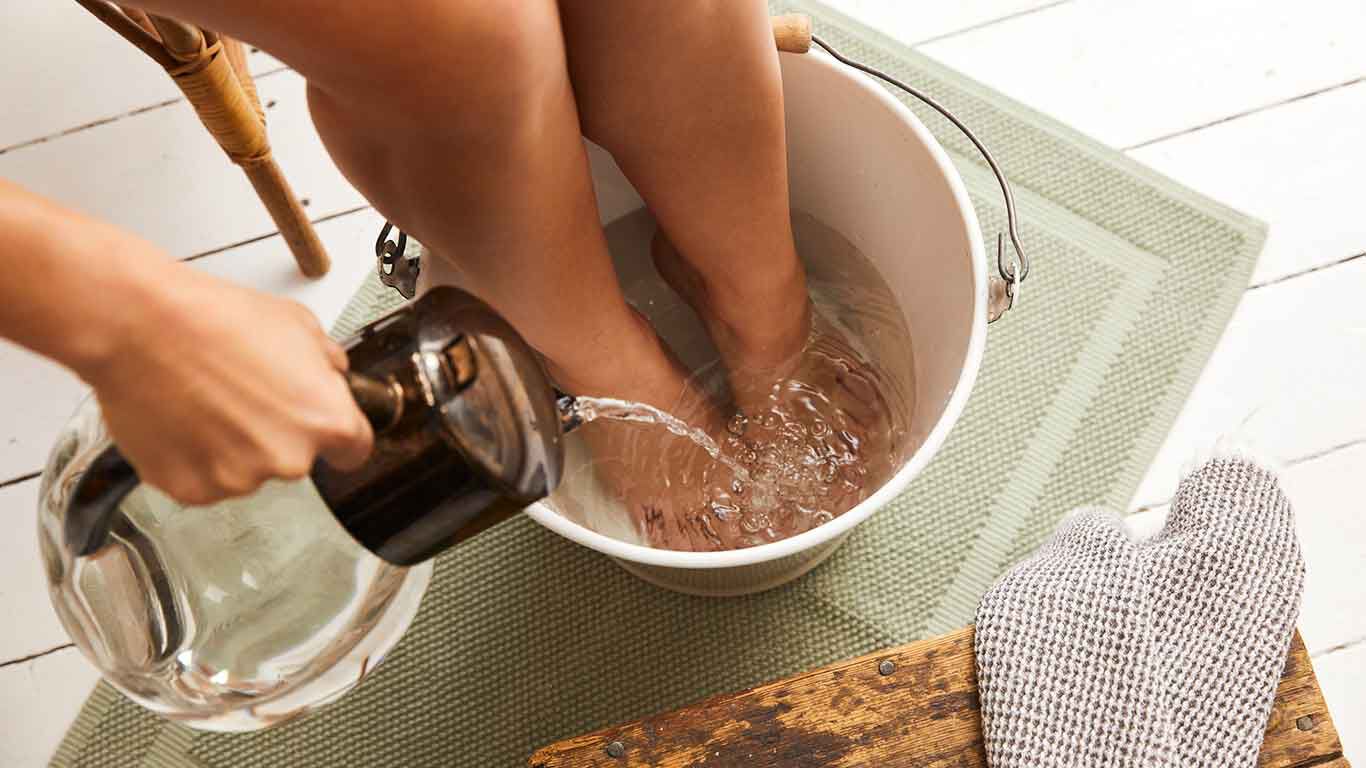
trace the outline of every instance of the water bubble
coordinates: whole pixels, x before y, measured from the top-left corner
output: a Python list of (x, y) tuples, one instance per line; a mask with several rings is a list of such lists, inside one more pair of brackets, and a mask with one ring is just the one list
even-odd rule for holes
[(712, 525), (711, 518), (705, 515), (699, 515), (699, 521), (703, 534), (707, 539), (716, 549), (724, 549), (724, 543)]
[(756, 510), (752, 510), (749, 514), (744, 515), (741, 519), (740, 524), (741, 528), (748, 533), (755, 533), (770, 526), (770, 521), (768, 516), (761, 511)]
[[(619, 433), (625, 437), (620, 453), (649, 463), (633, 463), (619, 480), (655, 493), (664, 492), (683, 514), (664, 516), (670, 538), (683, 525), (690, 546), (702, 549), (750, 546), (794, 535), (833, 519), (866, 495), (863, 491), (884, 479), (894, 458), (906, 446), (884, 398), (878, 368), (858, 355), (842, 338), (851, 330), (832, 326), (849, 317), (831, 318), (819, 312), (813, 320), (809, 344), (789, 375), (771, 378), (753, 391), (757, 399), (744, 410), (733, 405), (705, 432), (646, 406), (605, 399), (580, 406), (593, 412), (584, 416), (637, 422)], [(719, 367), (713, 394), (724, 398), (727, 379)], [(712, 460), (688, 442), (704, 446), (710, 439)], [(671, 441), (665, 430), (685, 437)], [(843, 298), (826, 298), (842, 306)]]
[(861, 442), (859, 437), (846, 429), (840, 431), (840, 436), (853, 452), (857, 453)]
[(835, 481), (839, 472), (839, 466), (832, 460), (828, 460), (819, 465), (818, 472), (820, 478), (823, 483), (829, 484)]
[(743, 412), (737, 411), (731, 418), (727, 424), (727, 431), (732, 435), (738, 437), (743, 435), (748, 424), (748, 419)]

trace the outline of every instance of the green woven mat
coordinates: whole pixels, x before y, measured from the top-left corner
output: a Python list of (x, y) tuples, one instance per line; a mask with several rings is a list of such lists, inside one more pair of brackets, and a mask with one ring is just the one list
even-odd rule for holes
[[(1084, 137), (826, 9), (778, 2), (813, 13), (820, 34), (847, 55), (889, 71), (936, 96), (978, 131), (1013, 179), (1034, 269), (1019, 306), (991, 329), (977, 390), (942, 452), (906, 493), (859, 528), (828, 563), (790, 586), (742, 599), (703, 599), (663, 592), (631, 577), (602, 556), (568, 542), (524, 519), (512, 520), (438, 559), (431, 589), (408, 635), (370, 679), (338, 703), (308, 719), (251, 735), (198, 734), (142, 712), (103, 684), (95, 691), (53, 762), (62, 767), (191, 765), (234, 768), (304, 765), (501, 766), (522, 764), (534, 749), (551, 741), (884, 647), (951, 630), (970, 621), (979, 595), (1008, 564), (1038, 545), (1065, 511), (1082, 504), (1124, 505), (1170, 426), (1248, 279), (1264, 234), (1259, 224), (1170, 182)], [(953, 154), (970, 188), (989, 244), (1003, 224), (998, 191), (966, 140), (918, 103), (908, 102)], [(379, 314), (395, 302), (393, 294), (368, 281), (343, 315), (341, 332)]]

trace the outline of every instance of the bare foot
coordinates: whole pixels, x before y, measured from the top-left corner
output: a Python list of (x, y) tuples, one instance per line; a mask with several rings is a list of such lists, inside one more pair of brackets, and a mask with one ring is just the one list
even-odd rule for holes
[[(654, 547), (687, 550), (727, 549), (737, 545), (719, 537), (710, 517), (702, 514), (709, 496), (705, 490), (717, 485), (731, 486), (733, 479), (703, 447), (673, 432), (643, 411), (633, 415), (637, 422), (603, 417), (578, 428), (591, 453), (593, 471), (604, 491), (626, 511), (636, 535)], [(547, 360), (553, 378), (562, 389), (578, 397), (589, 396), (654, 407), (718, 441), (725, 425), (718, 406), (690, 381), (687, 373), (640, 314), (634, 317), (641, 337), (621, 340), (616, 359), (601, 368), (573, 373)]]
[(593, 455), (593, 469), (605, 491), (626, 510), (633, 533), (643, 542), (658, 548), (697, 551), (730, 549), (744, 544), (734, 540), (725, 524), (725, 509), (718, 520), (713, 507), (717, 491), (735, 486), (736, 473), (682, 431), (700, 433), (710, 439), (724, 432), (717, 409), (708, 400), (686, 400), (671, 407), (667, 414), (656, 415), (622, 406), (620, 413), (609, 406), (602, 409), (615, 418), (603, 416), (579, 428)]
[(658, 273), (697, 313), (721, 356), (735, 403), (742, 408), (756, 406), (771, 393), (772, 386), (796, 366), (809, 339), (811, 312), (803, 268), (794, 255), (790, 274), (760, 275), (747, 278), (743, 286), (712, 286), (674, 247), (661, 230), (657, 231), (651, 245), (651, 254)]
[(689, 378), (641, 317), (636, 318), (651, 342), (644, 345), (621, 344), (621, 354), (599, 382), (577, 382), (559, 373), (560, 384), (577, 395), (605, 395), (652, 404), (712, 438), (720, 458), (646, 414), (636, 414), (641, 421), (601, 420), (580, 427), (593, 456), (593, 469), (605, 491), (626, 509), (633, 531), (649, 546), (686, 551), (717, 551), (757, 545), (794, 535), (833, 519), (867, 497), (891, 473), (893, 429), (876, 370), (846, 339), (844, 333), (812, 310), (803, 279), (801, 297), (771, 305), (761, 304), (737, 326), (716, 302), (717, 295), (662, 237), (657, 237), (651, 250), (662, 277), (698, 312), (720, 352), (735, 403), (723, 407), (706, 396), (708, 388)]
[(798, 296), (783, 295), (793, 289), (782, 279), (763, 287), (774, 299), (735, 305), (733, 298), (719, 296), (659, 232), (652, 243), (652, 256), (661, 277), (695, 309), (721, 354), (734, 402), (727, 412), (727, 430), (721, 442), (723, 453), (741, 463), (748, 477), (731, 485), (712, 483), (679, 520), (707, 531), (706, 549), (759, 545), (799, 533), (828, 521), (865, 499), (892, 471), (896, 427), (876, 367), (851, 344), (845, 332), (813, 310), (802, 275)]

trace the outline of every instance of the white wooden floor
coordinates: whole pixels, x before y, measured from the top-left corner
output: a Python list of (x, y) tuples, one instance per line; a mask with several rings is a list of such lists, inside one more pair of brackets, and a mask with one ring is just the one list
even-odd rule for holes
[[(1270, 222), (1270, 240), (1237, 315), (1133, 504), (1139, 525), (1156, 526), (1184, 462), (1219, 433), (1240, 432), (1283, 460), (1310, 570), (1301, 626), (1350, 757), (1366, 763), (1366, 507), (1360, 478), (1366, 475), (1366, 226), (1366, 4), (1358, 0), (1302, 0), (1298, 2), (1037, 0), (845, 0), (836, 4), (927, 53), (1201, 191)], [(330, 164), (307, 118), (301, 79), (265, 54), (252, 55), (278, 156), (314, 216), (338, 266), (320, 283), (300, 279), (244, 178), (225, 162), (161, 72), (68, 1), (7, 0), (7, 37), (0, 57), (0, 176), (137, 231), (210, 272), (301, 300), (330, 323), (372, 261), (369, 251), (379, 219)], [(80, 396), (83, 387), (66, 372), (0, 342), (0, 453), (0, 672), (0, 767), (44, 765), (97, 677), (68, 640), (49, 608), (35, 544), (36, 479), (50, 441)], [(42, 279), (13, 273), (5, 279)]]

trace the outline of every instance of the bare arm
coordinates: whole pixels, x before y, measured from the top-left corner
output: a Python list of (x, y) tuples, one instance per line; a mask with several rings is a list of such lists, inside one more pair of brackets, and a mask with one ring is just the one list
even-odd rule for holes
[(0, 180), (0, 302), (0, 335), (70, 368), (94, 388), (115, 440), (145, 480), (186, 503), (204, 503), (251, 491), (267, 478), (305, 476), (317, 454), (345, 467), (361, 462), (369, 450), (371, 435), (340, 374), (346, 364), (345, 354), (324, 333), (311, 313), (299, 304), (235, 286), (172, 260), (153, 245), (115, 227), (71, 211)]

